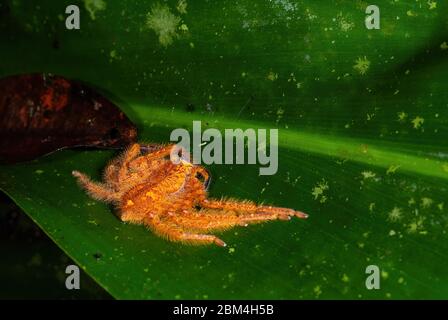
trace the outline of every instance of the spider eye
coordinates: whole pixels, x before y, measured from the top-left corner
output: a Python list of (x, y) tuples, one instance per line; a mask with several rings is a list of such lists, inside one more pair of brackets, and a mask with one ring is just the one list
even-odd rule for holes
[(196, 174), (196, 178), (198, 178), (203, 184), (205, 189), (208, 190), (211, 180), (211, 174), (210, 174), (207, 169), (208, 178), (205, 177), (202, 173), (198, 172)]

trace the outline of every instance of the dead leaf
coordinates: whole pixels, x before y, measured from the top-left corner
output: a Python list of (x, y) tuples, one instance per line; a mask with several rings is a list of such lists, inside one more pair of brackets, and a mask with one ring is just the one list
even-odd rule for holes
[(78, 82), (69, 80), (62, 77), (45, 74), (31, 74), (25, 75), (12, 76), (0, 80), (0, 161), (8, 163), (29, 160), (62, 148), (83, 146), (84, 147), (103, 147), (116, 148), (125, 146), (137, 139), (137, 129), (124, 113), (114, 104), (87, 86)]

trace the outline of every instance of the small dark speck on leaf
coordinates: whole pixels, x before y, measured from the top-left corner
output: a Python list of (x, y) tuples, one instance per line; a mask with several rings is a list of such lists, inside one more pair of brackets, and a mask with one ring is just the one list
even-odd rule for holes
[(94, 253), (93, 256), (96, 260), (98, 260), (102, 258), (102, 254), (98, 252), (96, 253)]
[(52, 43), (52, 48), (56, 50), (58, 50), (60, 47), (60, 43), (58, 39), (54, 39)]
[(186, 111), (189, 112), (193, 112), (195, 111), (195, 107), (194, 104), (193, 104), (190, 103), (186, 105)]

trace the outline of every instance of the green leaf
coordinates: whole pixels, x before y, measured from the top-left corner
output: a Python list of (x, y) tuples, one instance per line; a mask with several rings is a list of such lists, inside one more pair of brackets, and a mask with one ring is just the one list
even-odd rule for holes
[[(425, 3), (378, 2), (382, 15), (381, 29), (369, 31), (364, 28), (365, 7), (361, 2), (338, 1), (325, 4), (308, 1), (264, 1), (189, 2), (185, 13), (178, 12), (177, 1), (160, 2), (160, 7), (144, 1), (107, 2), (91, 16), (86, 10), (80, 31), (47, 31), (63, 27), (63, 21), (55, 19), (65, 6), (42, 0), (39, 11), (29, 2), (10, 2), (10, 19), (2, 19), (0, 32), (8, 44), (0, 53), (1, 60), (11, 62), (0, 70), (2, 74), (37, 71), (46, 71), (84, 80), (108, 91), (139, 128), (141, 141), (168, 142), (170, 133), (174, 128), (191, 128), (193, 120), (201, 120), (205, 128), (279, 128), (279, 170), (275, 176), (259, 176), (257, 165), (210, 165), (212, 176), (211, 197), (229, 196), (298, 209), (311, 214), (307, 221), (275, 222), (230, 230), (221, 235), (229, 247), (191, 247), (165, 241), (143, 227), (121, 223), (114, 215), (112, 208), (90, 199), (76, 184), (70, 173), (73, 169), (81, 170), (99, 180), (102, 168), (114, 154), (108, 151), (62, 151), (29, 163), (0, 167), (0, 187), (72, 258), (115, 298), (208, 299), (258, 298), (275, 299), (325, 298), (444, 298), (448, 294), (447, 249), (448, 128), (447, 51), (444, 45), (448, 29), (444, 13), (448, 5), (439, 1), (435, 9)], [(366, 290), (366, 269), (368, 265), (377, 265), (381, 271), (381, 290)], [(159, 8), (177, 17), (157, 23)], [(57, 50), (51, 46), (55, 38), (61, 44)], [(16, 34), (7, 33), (14, 25)]]

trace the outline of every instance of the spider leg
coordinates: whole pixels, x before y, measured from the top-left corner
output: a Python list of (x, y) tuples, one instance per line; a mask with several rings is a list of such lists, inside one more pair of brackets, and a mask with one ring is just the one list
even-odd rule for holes
[(142, 153), (147, 154), (152, 153), (163, 148), (164, 146), (163, 144), (149, 143), (145, 144), (141, 144), (140, 146), (141, 150)]
[(249, 213), (245, 215), (237, 215), (234, 211), (230, 211), (215, 209), (202, 209), (196, 212), (184, 211), (182, 214), (169, 216), (165, 218), (171, 222), (182, 227), (182, 228), (196, 232), (201, 232), (208, 233), (212, 231), (224, 231), (239, 226), (247, 226), (250, 224), (261, 223), (274, 220), (290, 220), (290, 216), (282, 214), (276, 213), (259, 214)]
[(119, 160), (121, 159), (112, 159), (108, 164), (105, 169), (103, 173), (103, 180), (112, 188), (117, 189), (118, 181), (118, 176), (117, 174), (119, 166)]
[(193, 233), (187, 232), (181, 227), (175, 224), (168, 221), (164, 221), (157, 217), (147, 218), (144, 220), (144, 224), (150, 228), (154, 233), (166, 239), (171, 241), (185, 243), (183, 244), (200, 245), (215, 244), (219, 246), (227, 246), (224, 242), (216, 236), (212, 235)]
[(77, 178), (78, 183), (87, 191), (90, 196), (98, 200), (109, 202), (114, 202), (119, 200), (119, 195), (105, 185), (103, 184), (94, 182), (86, 175), (77, 171), (72, 171), (72, 175)]
[[(203, 199), (200, 203), (201, 206), (205, 208), (226, 210), (233, 211), (237, 212), (243, 215), (250, 215), (259, 214), (268, 217), (275, 217), (284, 218), (286, 221), (289, 217), (294, 216), (304, 219), (308, 217), (308, 215), (302, 212), (286, 208), (275, 207), (269, 206), (260, 206), (252, 202), (248, 201), (238, 201), (233, 199), (225, 200)], [(264, 220), (260, 217), (256, 219)]]
[(124, 180), (127, 176), (128, 175), (129, 163), (137, 157), (140, 153), (140, 146), (137, 142), (128, 147), (121, 157), (119, 162), (118, 164), (119, 168), (116, 183), (120, 183), (120, 181)]
[(120, 186), (120, 182), (126, 177), (128, 168), (128, 163), (133, 159), (139, 155), (139, 145), (135, 143), (131, 145), (119, 156), (110, 161), (106, 167), (103, 173), (103, 179), (106, 183), (111, 189), (118, 190)]
[(237, 226), (247, 226), (248, 223), (244, 222), (242, 218), (233, 212), (224, 212), (219, 210), (207, 209), (202, 209), (195, 212), (185, 210), (181, 213), (176, 215), (170, 215), (163, 218), (187, 230), (190, 230), (196, 232), (202, 232), (207, 233), (213, 231), (224, 231)]

